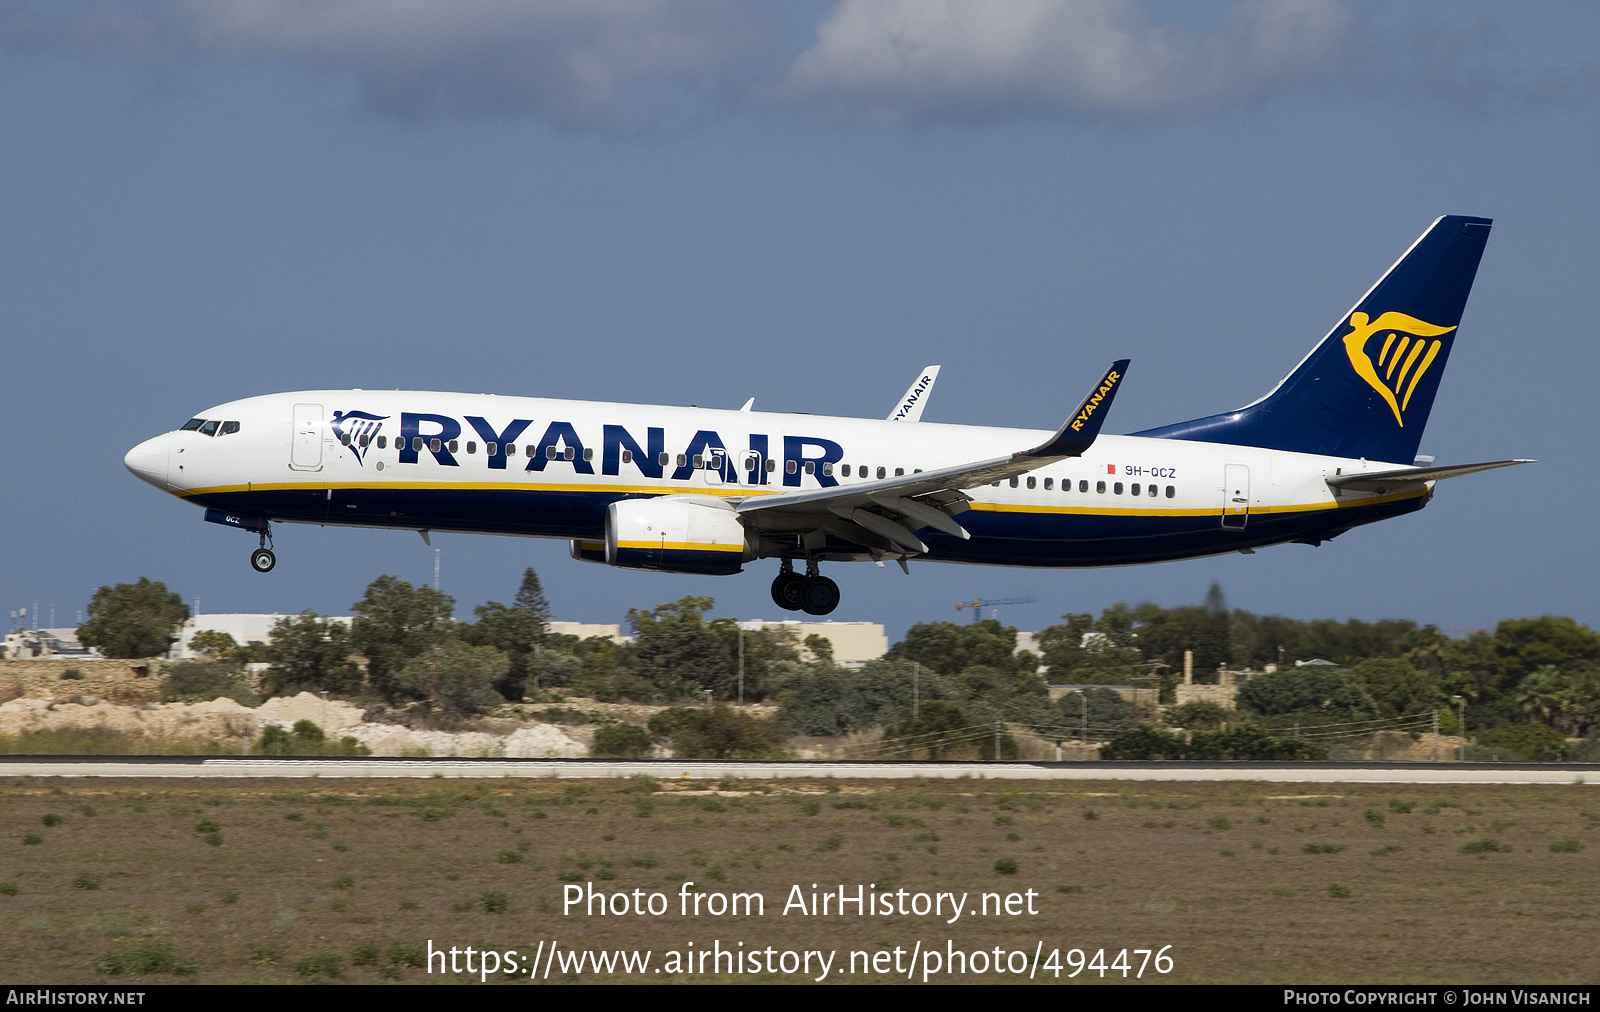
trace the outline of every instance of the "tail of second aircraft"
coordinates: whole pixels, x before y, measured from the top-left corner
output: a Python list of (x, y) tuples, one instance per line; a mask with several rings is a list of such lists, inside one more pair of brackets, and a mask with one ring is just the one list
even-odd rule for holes
[(1260, 400), (1234, 411), (1135, 433), (1140, 436), (1214, 442), (1411, 464), (1416, 454), (1492, 224), (1491, 219), (1446, 215), (1435, 222), (1277, 387)]

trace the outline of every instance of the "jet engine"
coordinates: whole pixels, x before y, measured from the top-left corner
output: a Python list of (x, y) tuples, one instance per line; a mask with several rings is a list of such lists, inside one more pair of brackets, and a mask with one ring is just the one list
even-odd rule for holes
[[(712, 575), (731, 575), (741, 571), (743, 562), (756, 558), (755, 545), (736, 511), (723, 501), (707, 495), (624, 500), (613, 503), (607, 513), (604, 561), (614, 567)], [(573, 556), (587, 559), (591, 542), (574, 542)]]

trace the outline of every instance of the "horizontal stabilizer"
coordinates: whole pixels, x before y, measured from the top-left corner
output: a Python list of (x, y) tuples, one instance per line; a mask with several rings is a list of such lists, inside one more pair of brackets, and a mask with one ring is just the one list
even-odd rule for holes
[(1400, 490), (1432, 481), (1527, 463), (1536, 462), (1527, 458), (1459, 465), (1423, 467), (1333, 476), (1327, 478), (1327, 484), (1334, 488), (1381, 493)]

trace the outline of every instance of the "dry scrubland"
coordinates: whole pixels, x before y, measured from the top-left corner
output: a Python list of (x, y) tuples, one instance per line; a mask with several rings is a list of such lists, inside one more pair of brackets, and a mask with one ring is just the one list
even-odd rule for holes
[[(869, 950), (951, 940), (963, 948), (1172, 948), (1175, 982), (1579, 982), (1600, 979), (1600, 952), (1591, 941), (1600, 907), (1600, 797), (1596, 787), (1472, 788), (1350, 787), (1331, 794), (1264, 784), (1108, 785), (961, 781), (731, 785), (603, 781), (395, 782), (262, 782), (226, 786), (29, 779), (0, 785), (0, 979), (13, 982), (429, 980), (413, 962), (423, 943), (528, 950), (555, 936), (564, 946), (656, 949), (709, 944)], [(1011, 918), (806, 918), (779, 915), (790, 884), (886, 883), (916, 891), (1040, 891), (1039, 916)], [(685, 877), (713, 890), (763, 891), (769, 903), (766, 918), (562, 918), (561, 887), (570, 879), (610, 889), (676, 892)]]

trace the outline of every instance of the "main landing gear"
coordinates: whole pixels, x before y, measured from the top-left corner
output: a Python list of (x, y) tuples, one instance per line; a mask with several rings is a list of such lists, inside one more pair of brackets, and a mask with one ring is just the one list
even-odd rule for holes
[(782, 562), (780, 572), (772, 583), (771, 592), (774, 602), (781, 608), (791, 611), (803, 611), (812, 615), (825, 615), (834, 611), (841, 599), (840, 590), (835, 582), (818, 574), (815, 561), (808, 561), (807, 572), (804, 576), (793, 571), (791, 560), (785, 558)]
[(250, 564), (255, 571), (261, 573), (269, 573), (275, 566), (275, 554), (267, 545), (270, 539), (270, 527), (260, 532), (260, 547), (251, 553)]

